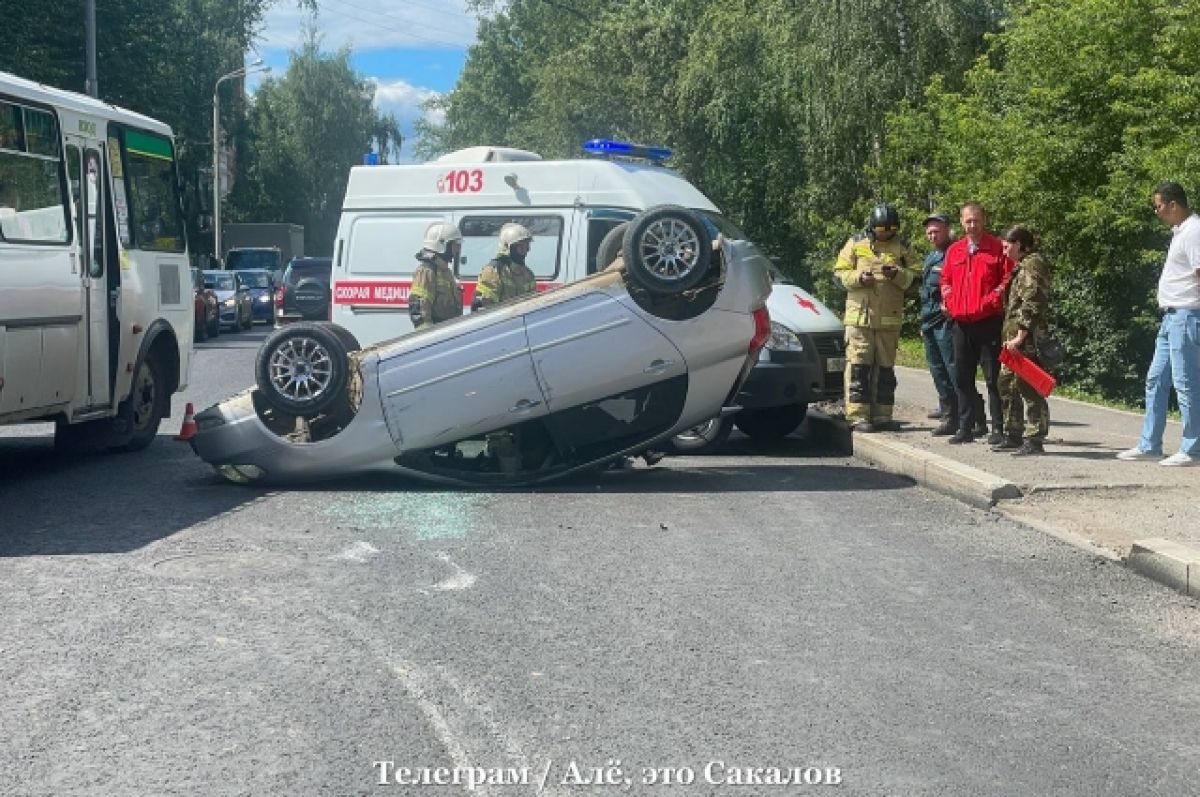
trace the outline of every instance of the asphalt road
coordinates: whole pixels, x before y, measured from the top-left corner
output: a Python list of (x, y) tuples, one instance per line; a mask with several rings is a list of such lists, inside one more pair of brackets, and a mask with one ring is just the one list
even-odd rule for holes
[[(0, 431), (0, 793), (48, 795), (465, 794), (467, 785), (406, 785), (426, 767), (482, 768), (475, 776), (511, 783), (475, 785), (476, 794), (534, 794), (548, 769), (544, 794), (621, 794), (686, 794), (771, 794), (823, 788), (733, 784), (771, 773), (840, 783), (839, 793), (873, 795), (1194, 794), (1200, 751), (1193, 729), (1200, 705), (1200, 627), (1195, 602), (1075, 549), (863, 466), (814, 427), (764, 452), (736, 435), (720, 456), (667, 459), (655, 468), (599, 474), (535, 492), (465, 493), (376, 476), (272, 493), (220, 483), (183, 445), (171, 442), (179, 416), (143, 454), (62, 459), (54, 456), (47, 427)], [(201, 407), (249, 384), (259, 332), (201, 344), (187, 397)], [(647, 785), (650, 769), (658, 779), (691, 785)]]

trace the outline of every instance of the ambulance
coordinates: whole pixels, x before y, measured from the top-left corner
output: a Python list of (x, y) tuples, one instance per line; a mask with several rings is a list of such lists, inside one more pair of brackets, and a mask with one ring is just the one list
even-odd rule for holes
[[(469, 312), (480, 271), (497, 253), (501, 226), (515, 221), (532, 231), (533, 241), (526, 263), (534, 273), (541, 291), (583, 278), (609, 265), (595, 260), (605, 234), (649, 207), (668, 203), (696, 210), (715, 236), (744, 241), (746, 236), (702, 193), (678, 173), (661, 165), (671, 151), (610, 140), (592, 140), (583, 145), (588, 158), (552, 161), (519, 149), (484, 146), (455, 151), (424, 165), (360, 165), (351, 170), (333, 253), (331, 320), (346, 329), (364, 346), (396, 337), (412, 329), (407, 305), (416, 259), (426, 229), (435, 222), (453, 222), (463, 234), (462, 251), (454, 269), (463, 289), (464, 312)], [(811, 402), (840, 397), (845, 363), (843, 327), (837, 316), (809, 293), (778, 275), (768, 302), (772, 335), (736, 402), (743, 409), (734, 416), (715, 418), (672, 441), (678, 451), (709, 450), (726, 440), (734, 424), (753, 439), (767, 441), (784, 437), (800, 425)]]

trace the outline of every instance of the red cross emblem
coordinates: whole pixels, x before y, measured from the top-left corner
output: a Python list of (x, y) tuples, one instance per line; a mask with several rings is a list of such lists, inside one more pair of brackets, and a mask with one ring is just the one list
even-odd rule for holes
[(802, 307), (810, 310), (815, 314), (820, 315), (820, 312), (813, 301), (806, 299), (799, 294), (794, 294), (794, 297), (798, 305)]

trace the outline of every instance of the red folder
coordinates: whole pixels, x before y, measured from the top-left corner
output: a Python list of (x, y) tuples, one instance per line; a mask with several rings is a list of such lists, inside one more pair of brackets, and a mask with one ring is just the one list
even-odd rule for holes
[(1044, 397), (1048, 397), (1056, 386), (1056, 380), (1035, 362), (1020, 352), (1011, 350), (1002, 346), (1000, 352), (999, 361), (1011, 370), (1020, 378), (1025, 381)]

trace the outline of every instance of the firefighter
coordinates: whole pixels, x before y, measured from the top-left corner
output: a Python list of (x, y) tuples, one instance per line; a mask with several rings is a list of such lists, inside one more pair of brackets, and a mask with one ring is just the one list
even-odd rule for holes
[(454, 223), (436, 222), (428, 227), (421, 249), (416, 255), (419, 264), (414, 271), (408, 309), (415, 330), (463, 315), (462, 290), (453, 272), (452, 267), (461, 250), (462, 235)]
[(896, 382), (894, 366), (903, 316), (905, 292), (921, 274), (908, 241), (899, 234), (900, 220), (897, 210), (891, 204), (881, 203), (872, 208), (867, 228), (850, 239), (841, 250), (834, 268), (835, 279), (848, 291), (844, 319), (846, 341), (845, 406), (846, 419), (855, 431), (866, 432), (894, 428), (893, 416)]
[(472, 303), (472, 311), (477, 310), (535, 292), (536, 280), (533, 273), (525, 263), (532, 241), (532, 233), (521, 224), (507, 223), (500, 230), (498, 255), (484, 267), (479, 276), (475, 294)]

